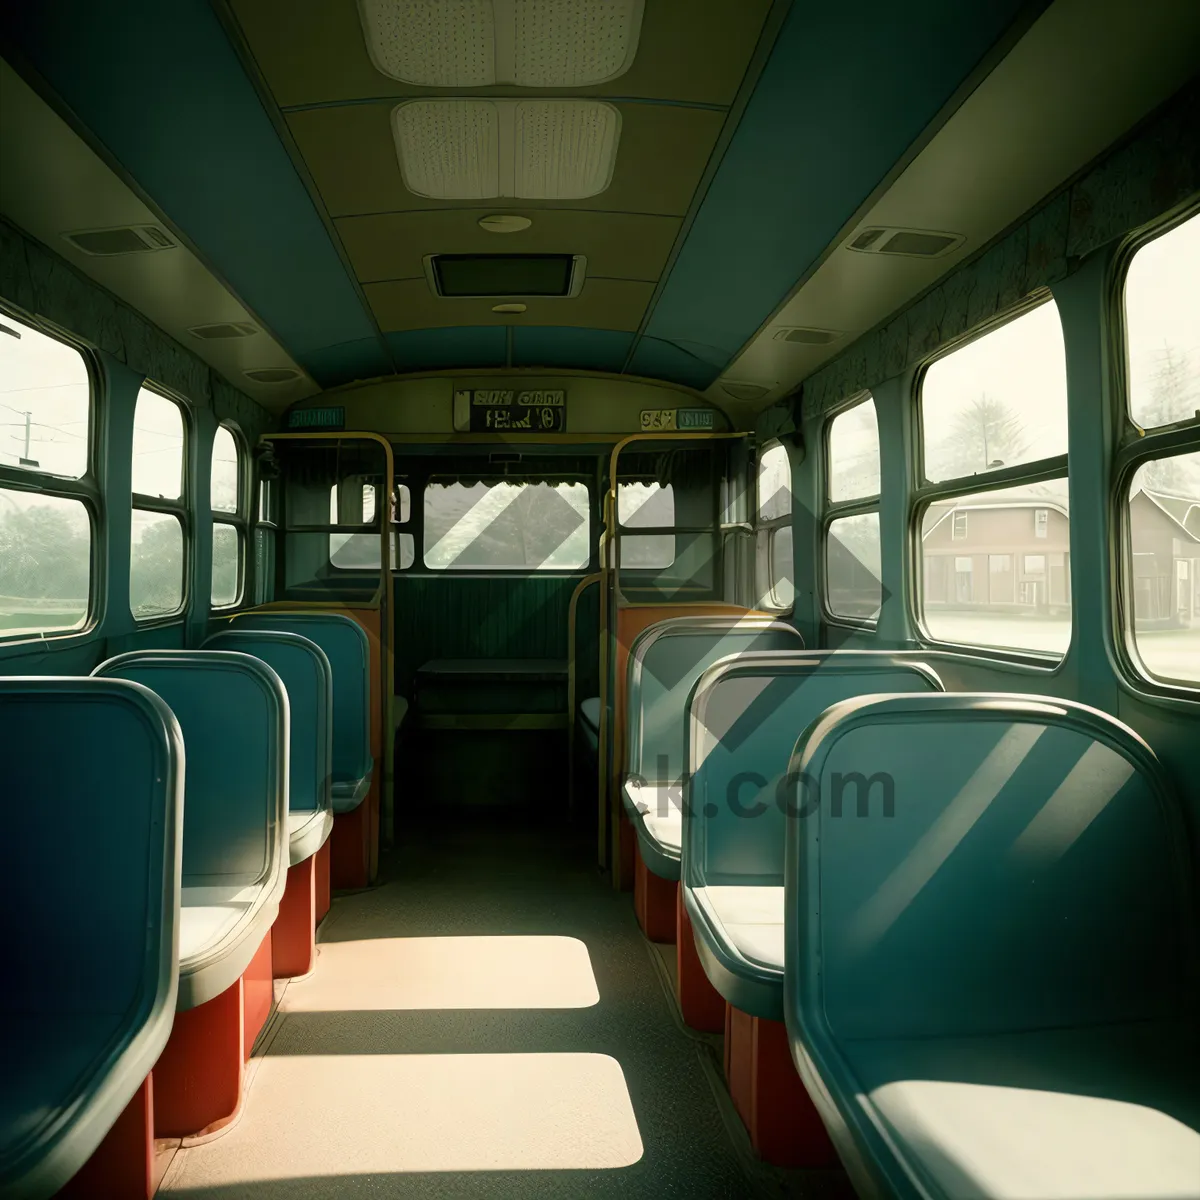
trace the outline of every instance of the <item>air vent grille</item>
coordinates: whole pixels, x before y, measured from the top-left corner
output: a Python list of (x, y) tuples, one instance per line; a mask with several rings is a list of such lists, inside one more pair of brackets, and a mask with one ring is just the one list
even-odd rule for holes
[(258, 332), (257, 328), (252, 324), (247, 322), (224, 322), (196, 326), (189, 329), (189, 333), (200, 339), (207, 340), (237, 339), (251, 336)]
[(847, 244), (847, 248), (855, 251), (908, 257), (935, 258), (943, 256), (961, 245), (966, 239), (964, 234), (904, 228), (875, 227), (859, 232)]
[(298, 370), (291, 368), (262, 368), (245, 370), (244, 374), (250, 379), (260, 384), (281, 384), (293, 381), (301, 377)]
[(827, 345), (842, 337), (843, 333), (839, 331), (809, 327), (790, 327), (777, 330), (772, 340), (783, 341), (794, 344), (815, 345)]
[(176, 244), (170, 236), (157, 225), (138, 225), (103, 229), (83, 230), (63, 234), (64, 238), (81, 251), (92, 256), (112, 256), (173, 248)]

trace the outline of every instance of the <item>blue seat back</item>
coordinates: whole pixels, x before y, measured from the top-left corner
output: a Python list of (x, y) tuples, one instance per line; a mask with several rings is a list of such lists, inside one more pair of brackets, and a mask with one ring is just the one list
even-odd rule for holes
[[(797, 748), (798, 765), (821, 790), (815, 816), (790, 823), (787, 883), (789, 1022), (817, 1039), (974, 1035), (1148, 1020), (1187, 1013), (1196, 965), (1193, 894), (1182, 813), (1158, 762), (1138, 736), (1114, 719), (1079, 704), (1025, 696), (962, 694), (879, 698), (845, 703), (828, 711)], [(833, 816), (830, 806), (835, 780), (851, 772), (890, 776), (894, 793), (894, 816)]]
[(282, 863), (286, 865), (289, 736), (287, 695), (279, 678), (265, 663), (250, 655), (225, 651), (145, 651), (122, 654), (99, 665), (93, 675), (132, 680), (149, 688), (165, 701), (179, 721), (186, 749), (186, 768), (182, 878), (184, 886), (261, 884), (273, 881)]
[(116, 680), (42, 678), (0, 678), (0, 793), (3, 797), (5, 853), (0, 890), (9, 919), (4, 938), (5, 983), (0, 992), (0, 1008), (17, 1014), (110, 1015), (115, 1028), (123, 1016), (141, 1025), (158, 1012), (173, 1013), (177, 980), (184, 753), (179, 726), (167, 706), (147, 689)]
[(211, 636), (201, 648), (208, 650), (224, 650), (253, 655), (271, 667), (279, 677), (287, 692), (290, 715), (289, 808), (294, 811), (328, 810), (331, 806), (332, 700), (332, 675), (327, 657), (316, 643), (297, 634), (251, 629), (227, 629)]
[(649, 626), (638, 635), (630, 649), (627, 671), (627, 771), (652, 783), (675, 783), (682, 778), (685, 767), (686, 708), (689, 694), (700, 674), (712, 663), (731, 654), (803, 648), (802, 636), (787, 623), (761, 617), (700, 616), (671, 618)]
[(339, 613), (268, 611), (237, 614), (233, 619), (233, 628), (292, 632), (310, 639), (322, 649), (328, 659), (333, 679), (333, 723), (332, 776), (335, 783), (359, 780), (371, 772), (372, 764), (370, 745), (370, 663), (369, 644), (365, 630), (351, 618)]
[[(789, 766), (798, 736), (832, 704), (877, 692), (929, 692), (942, 690), (937, 674), (922, 661), (900, 654), (865, 651), (805, 651), (747, 655), (714, 664), (698, 681), (689, 706), (689, 773), (684, 818), (684, 882), (691, 887), (732, 884), (782, 886), (784, 881), (784, 852), (789, 812), (801, 813), (804, 797), (794, 796), (796, 780), (789, 777)], [(843, 802), (858, 809), (858, 781), (847, 781)], [(876, 784), (863, 801), (880, 806), (883, 802)]]

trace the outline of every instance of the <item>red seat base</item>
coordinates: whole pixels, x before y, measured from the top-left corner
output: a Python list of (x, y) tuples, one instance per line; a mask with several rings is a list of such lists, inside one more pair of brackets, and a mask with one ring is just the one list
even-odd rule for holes
[(317, 880), (316, 854), (288, 869), (285, 892), (280, 904), (279, 912), (270, 932), (274, 978), (285, 978), (306, 975), (311, 971), (315, 960), (315, 939)]
[(331, 880), (330, 876), (332, 832), (315, 856), (315, 902), (314, 923), (318, 926), (331, 909)]
[(172, 1141), (155, 1142), (153, 1126), (154, 1096), (152, 1076), (147, 1076), (130, 1102), (87, 1162), (57, 1194), (59, 1200), (151, 1200), (178, 1146)]
[(725, 1001), (712, 985), (705, 974), (695, 947), (693, 931), (683, 900), (681, 885), (676, 884), (676, 948), (677, 970), (676, 977), (677, 997), (684, 1022), (700, 1032), (721, 1033), (725, 1027)]
[(675, 894), (678, 886), (676, 881), (663, 879), (649, 870), (638, 846), (635, 850), (634, 905), (639, 925), (647, 938), (653, 942), (668, 943), (675, 941), (676, 931)]
[(243, 975), (220, 995), (194, 1009), (176, 1013), (171, 1036), (154, 1070), (154, 1130), (157, 1137), (192, 1137), (216, 1132), (234, 1119), (240, 1105), (245, 1065), (255, 1040), (268, 1018), (273, 997), (271, 936), (265, 938)]
[(369, 885), (370, 857), (369, 841), (371, 826), (369, 796), (353, 810), (335, 815), (333, 830), (329, 840), (332, 844), (330, 869), (332, 888), (350, 890), (365, 888)]
[(780, 1167), (813, 1168), (833, 1165), (838, 1160), (826, 1130), (793, 1064), (785, 1024), (756, 1017), (727, 1005), (725, 1055), (726, 1073), (731, 1099), (748, 1132), (755, 1152), (766, 1162)]

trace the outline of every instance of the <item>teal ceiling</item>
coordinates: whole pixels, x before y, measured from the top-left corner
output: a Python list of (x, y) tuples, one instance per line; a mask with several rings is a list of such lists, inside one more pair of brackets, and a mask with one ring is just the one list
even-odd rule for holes
[(382, 334), (213, 6), (205, 0), (60, 0), (8, 7), (0, 49), (13, 65), (54, 93), (78, 124), (323, 387), (405, 370), (512, 365), (626, 371), (704, 389), (720, 374), (1023, 11), (1044, 6), (1017, 0), (860, 0), (859, 4), (799, 3), (791, 5), (735, 131), (638, 333), (564, 327), (453, 327)]

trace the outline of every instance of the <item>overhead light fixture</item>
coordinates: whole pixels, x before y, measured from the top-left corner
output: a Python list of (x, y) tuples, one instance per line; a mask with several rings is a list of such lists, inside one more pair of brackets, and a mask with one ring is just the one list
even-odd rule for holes
[(785, 327), (777, 330), (773, 336), (773, 340), (805, 345), (827, 345), (842, 337), (843, 333), (839, 331), (810, 327)]
[(392, 125), (403, 181), (410, 192), (428, 198), (453, 200), (507, 198), (569, 200), (591, 197), (605, 190), (612, 179), (621, 122), (619, 111), (610, 103), (588, 100), (512, 100), (439, 99), (404, 102), (392, 112)]
[(441, 254), (426, 256), (423, 262), (431, 291), (437, 296), (450, 299), (494, 297), (521, 298), (564, 298), (577, 295), (582, 288), (586, 266), (586, 257), (578, 255), (548, 254), (513, 255)]
[(523, 231), (529, 228), (532, 223), (530, 218), (514, 214), (493, 214), (480, 218), (478, 225), (486, 231), (494, 233), (513, 233)]
[(359, 0), (360, 18), (371, 60), (381, 73), (415, 86), (466, 88), (509, 84), (525, 88), (590, 86), (613, 81), (628, 70), (636, 54), (643, 12), (643, 0), (573, 0), (569, 3), (538, 0)]
[(491, 311), (500, 314), (519, 314), (527, 311), (527, 304), (516, 302), (498, 304), (493, 306)]
[(242, 373), (255, 382), (262, 384), (276, 385), (286, 383), (301, 378), (301, 373), (293, 368), (259, 368), (255, 369), (247, 369)]

